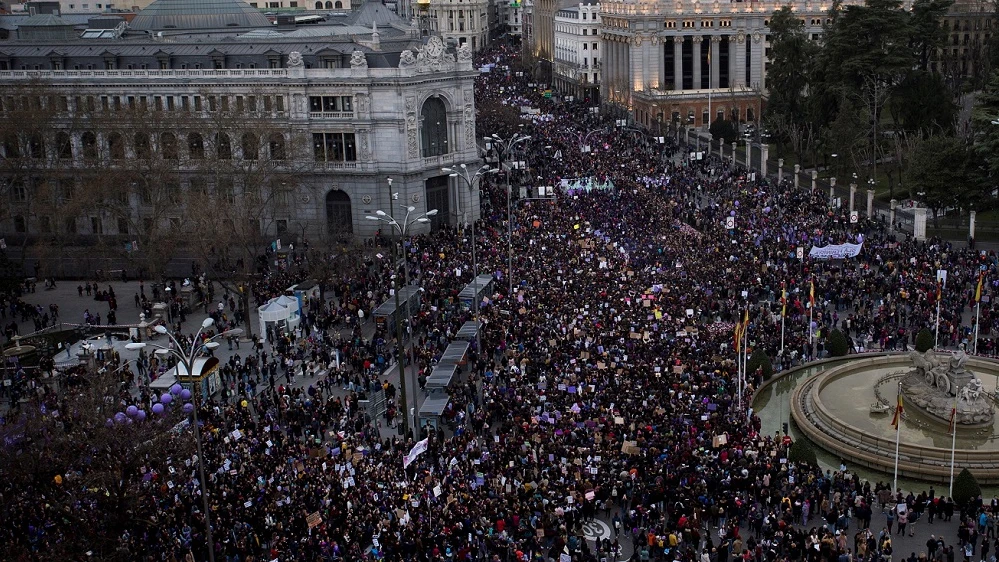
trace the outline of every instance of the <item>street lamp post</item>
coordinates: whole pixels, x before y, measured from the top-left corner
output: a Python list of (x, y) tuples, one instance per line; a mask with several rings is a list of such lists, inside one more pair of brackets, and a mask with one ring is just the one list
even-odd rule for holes
[[(445, 167), (441, 169), (451, 177), (459, 179), (465, 183), (468, 189), (470, 197), (469, 207), (470, 213), (471, 243), (473, 267), (473, 283), (476, 289), (476, 296), (477, 298), (478, 284), (478, 275), (476, 251), (475, 224), (476, 218), (473, 211), (471, 211), (474, 198), (475, 184), (476, 179), (483, 177), (486, 174), (498, 172), (498, 169), (492, 169), (486, 164), (473, 174), (469, 175), (466, 164), (460, 164), (460, 173), (458, 169)], [(474, 307), (474, 319), (478, 323), (480, 304), (476, 297), (473, 303)], [(480, 330), (476, 330), (476, 353), (481, 353), (481, 349)]]
[[(512, 190), (510, 182), (510, 173), (508, 168), (506, 170), (508, 225), (508, 298), (513, 298), (513, 261), (512, 238)], [(487, 138), (491, 140), (493, 147), (496, 151), (498, 159), (498, 169), (503, 170), (503, 162), (505, 158), (517, 145), (530, 139), (532, 137), (525, 135), (515, 135), (508, 139), (502, 139), (498, 134), (494, 134)]]
[[(126, 344), (126, 349), (137, 350), (148, 346), (156, 348), (155, 353), (159, 355), (171, 355), (185, 368), (188, 377), (195, 378), (194, 367), (195, 361), (200, 353), (205, 350), (213, 350), (219, 347), (218, 338), (241, 334), (242, 330), (237, 328), (226, 332), (219, 333), (205, 342), (199, 341), (202, 332), (214, 325), (214, 319), (210, 317), (204, 320), (187, 353), (182, 353), (183, 347), (173, 334), (164, 325), (158, 325), (154, 328), (157, 333), (167, 335), (176, 348), (172, 348), (146, 342), (134, 342)], [(209, 562), (214, 562), (214, 545), (207, 485), (204, 467), (204, 457), (201, 432), (198, 420), (198, 406), (197, 401), (201, 392), (201, 388), (194, 388), (192, 383), (192, 402), (194, 407), (192, 411), (197, 452), (199, 477), (205, 516), (206, 536)], [(178, 381), (180, 373), (178, 369)]]
[[(385, 223), (392, 227), (393, 231), (398, 233), (400, 243), (404, 243), (411, 226), (418, 223), (424, 224), (430, 222), (430, 218), (438, 213), (437, 209), (430, 210), (411, 219), (411, 215), (417, 210), (412, 206), (402, 206), (406, 213), (401, 221), (381, 210), (376, 210), (374, 215), (367, 215), (366, 219)], [(401, 321), (396, 317), (398, 363), (400, 383), (400, 397), (403, 410), (403, 430), (404, 436), (408, 434), (410, 426), (408, 409), (406, 372), (405, 368), (404, 337)], [(393, 243), (393, 286), (395, 295), (396, 315), (398, 316), (400, 303), (399, 298), (400, 289), (399, 283), (395, 282), (398, 258), (395, 241)], [(415, 436), (419, 429), (416, 419), (416, 398), (417, 386), (413, 384), (413, 427)], [(409, 287), (408, 266), (408, 260), (403, 250), (404, 281), (405, 287)], [(412, 326), (410, 306), (407, 298), (405, 309), (407, 323)], [(416, 365), (415, 349), (411, 347), (413, 353), (410, 357), (412, 365), (411, 372), (415, 373)], [(392, 201), (399, 200), (399, 193), (392, 193)], [(388, 184), (391, 189), (392, 179), (388, 177)]]

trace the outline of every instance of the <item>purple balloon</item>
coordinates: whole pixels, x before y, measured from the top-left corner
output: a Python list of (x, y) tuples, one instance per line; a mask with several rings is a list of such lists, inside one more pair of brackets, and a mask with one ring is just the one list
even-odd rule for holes
[(183, 407), (183, 411), (188, 414), (192, 413), (194, 410), (194, 405), (190, 403), (186, 403)]
[(106, 421), (106, 426), (108, 427), (112, 427), (114, 424), (114, 420), (113, 420), (110, 418), (109, 417)]
[(133, 417), (137, 414), (138, 410), (138, 409), (135, 405), (131, 405), (126, 408), (126, 413), (129, 417)]
[(147, 472), (143, 475), (142, 479), (145, 483), (151, 481), (152, 477), (152, 473), (151, 472)]
[(164, 393), (164, 394), (160, 396), (160, 402), (163, 404), (169, 404), (171, 403), (173, 399), (172, 395), (168, 393)]
[(115, 414), (114, 419), (117, 423), (123, 423), (127, 418), (125, 414), (121, 412), (119, 412)]
[(126, 418), (125, 422), (127, 426), (133, 424), (134, 420), (131, 418)]
[(136, 415), (136, 419), (139, 421), (144, 421), (147, 415), (145, 411), (143, 410), (138, 410), (137, 414)]
[(178, 383), (175, 384), (170, 387), (170, 393), (175, 395), (180, 393), (183, 389), (182, 385)]
[(183, 389), (180, 394), (181, 399), (185, 401), (190, 400), (192, 395), (191, 391), (187, 389)]
[(736, 217), (736, 213), (733, 209), (733, 211), (730, 211), (730, 216), (734, 217), (735, 215)]
[(152, 412), (159, 415), (164, 413), (165, 409), (164, 410), (164, 405), (161, 403), (157, 403), (152, 406)]

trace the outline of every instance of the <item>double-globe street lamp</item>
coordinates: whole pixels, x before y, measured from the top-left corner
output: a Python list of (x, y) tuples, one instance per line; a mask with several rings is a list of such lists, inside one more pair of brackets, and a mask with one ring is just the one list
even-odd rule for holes
[[(498, 169), (493, 169), (486, 165), (483, 166), (473, 174), (469, 174), (466, 164), (460, 164), (460, 169), (446, 167), (442, 168), (442, 172), (449, 174), (449, 177), (457, 178), (464, 182), (468, 189), (470, 198), (469, 206), (470, 210), (474, 199), (476, 181), (487, 174), (498, 172)], [(479, 287), (478, 282), (475, 229), (476, 215), (474, 211), (470, 211), (471, 242), (473, 267), (473, 284), (476, 290), (474, 306), (474, 319), (478, 323), (480, 304), (477, 299)], [(476, 353), (481, 353), (481, 343), (479, 330), (476, 330)]]
[[(396, 328), (398, 365), (400, 384), (400, 399), (403, 412), (403, 436), (408, 436), (410, 426), (407, 395), (407, 381), (405, 366), (404, 334), (399, 316), (400, 302), (400, 286), (396, 281), (398, 260), (397, 251), (397, 243), (393, 240), (393, 268), (392, 276), (395, 305), (395, 320)], [(379, 221), (389, 225), (399, 236), (399, 243), (403, 243), (409, 235), (411, 226), (418, 223), (423, 224), (430, 222), (430, 218), (439, 213), (436, 208), (411, 218), (417, 208), (406, 205), (400, 205), (405, 212), (405, 216), (401, 220), (397, 220), (394, 216), (381, 210), (376, 210), (374, 215), (365, 216), (367, 220)], [(412, 410), (413, 420), (414, 436), (418, 435), (417, 410), (417, 402), (415, 398), (418, 386), (412, 385), (414, 397)], [(404, 284), (409, 287), (408, 259), (403, 250)], [(407, 296), (405, 307), (407, 324), (412, 328), (410, 301), (411, 296)], [(416, 358), (415, 350), (411, 344), (412, 354), (410, 358), (412, 366), (411, 373), (415, 381)], [(399, 193), (392, 193), (392, 201), (399, 201)], [(391, 189), (392, 179), (388, 177), (388, 184)]]
[(491, 144), (496, 153), (498, 162), (498, 169), (506, 172), (507, 209), (508, 213), (508, 298), (513, 298), (513, 260), (512, 237), (512, 190), (510, 182), (510, 172), (508, 168), (504, 170), (504, 161), (511, 152), (515, 149), (517, 145), (531, 139), (531, 136), (518, 134), (506, 139), (501, 138), (498, 134), (494, 134), (486, 138)]
[[(148, 346), (154, 348), (157, 355), (174, 357), (178, 361), (177, 376), (178, 381), (183, 382), (180, 367), (185, 368), (184, 376), (194, 379), (200, 375), (194, 372), (195, 361), (202, 352), (217, 349), (220, 344), (216, 339), (242, 334), (242, 329), (235, 329), (220, 333), (205, 341), (201, 341), (201, 333), (214, 325), (214, 319), (210, 317), (205, 319), (186, 353), (177, 338), (164, 325), (157, 325), (154, 329), (158, 334), (167, 335), (175, 347), (168, 347), (146, 342), (133, 342), (126, 344), (125, 348), (129, 350), (138, 350)], [(204, 457), (201, 432), (198, 420), (198, 406), (197, 401), (202, 391), (200, 388), (192, 388), (193, 424), (196, 441), (198, 470), (204, 510), (208, 556), (209, 562), (214, 562), (214, 545), (207, 485), (204, 466)]]

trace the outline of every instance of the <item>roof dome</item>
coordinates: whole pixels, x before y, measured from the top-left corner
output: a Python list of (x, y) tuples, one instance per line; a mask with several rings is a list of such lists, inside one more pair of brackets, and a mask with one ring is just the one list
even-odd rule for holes
[(272, 24), (260, 11), (241, 0), (157, 0), (138, 13), (130, 23), (131, 29), (156, 31), (172, 29), (182, 30), (203, 29), (240, 28), (268, 27)]

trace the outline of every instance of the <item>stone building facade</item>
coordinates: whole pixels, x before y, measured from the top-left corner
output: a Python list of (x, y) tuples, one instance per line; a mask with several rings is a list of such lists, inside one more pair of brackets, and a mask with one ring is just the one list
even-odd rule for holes
[(555, 14), (553, 84), (561, 93), (596, 100), (599, 92), (601, 66), (600, 55), (599, 17), (600, 4), (596, 2), (586, 2), (558, 10)]
[[(0, 45), (0, 120), (30, 108), (51, 116), (52, 126), (36, 133), (5, 126), (0, 151), (0, 236), (12, 241), (39, 233), (72, 236), (116, 235), (128, 240), (142, 233), (144, 221), (171, 221), (186, 211), (180, 206), (152, 216), (140, 193), (125, 194), (137, 220), (108, 220), (97, 205), (67, 220), (55, 221), (33, 203), (45, 186), (57, 185), (69, 191), (96, 170), (121, 170), (166, 160), (170, 165), (169, 185), (180, 193), (223, 189), (221, 181), (205, 173), (206, 163), (216, 158), (271, 170), (271, 175), (289, 180), (270, 180), (274, 203), (260, 224), (262, 237), (313, 238), (331, 232), (369, 237), (380, 225), (364, 218), (380, 209), (390, 212), (398, 207), (394, 194), (420, 212), (439, 210), (430, 224), (414, 224), (414, 232), (466, 220), (477, 196), (459, 188), (440, 168), (479, 162), (476, 141), (472, 55), (469, 45), (450, 50), (437, 36), (422, 44), (416, 31), (399, 22), (381, 25), (361, 36), (355, 24), (348, 36), (279, 34), (271, 30), (241, 30), (249, 39), (215, 30), (210, 42), (203, 32), (182, 34), (163, 41), (149, 36), (125, 39), (118, 43), (74, 41), (57, 43), (13, 42)], [(116, 116), (143, 114), (150, 118), (136, 131), (115, 129)], [(237, 124), (217, 125), (226, 115), (251, 129), (242, 132)], [(236, 199), (241, 187), (225, 180)]]

